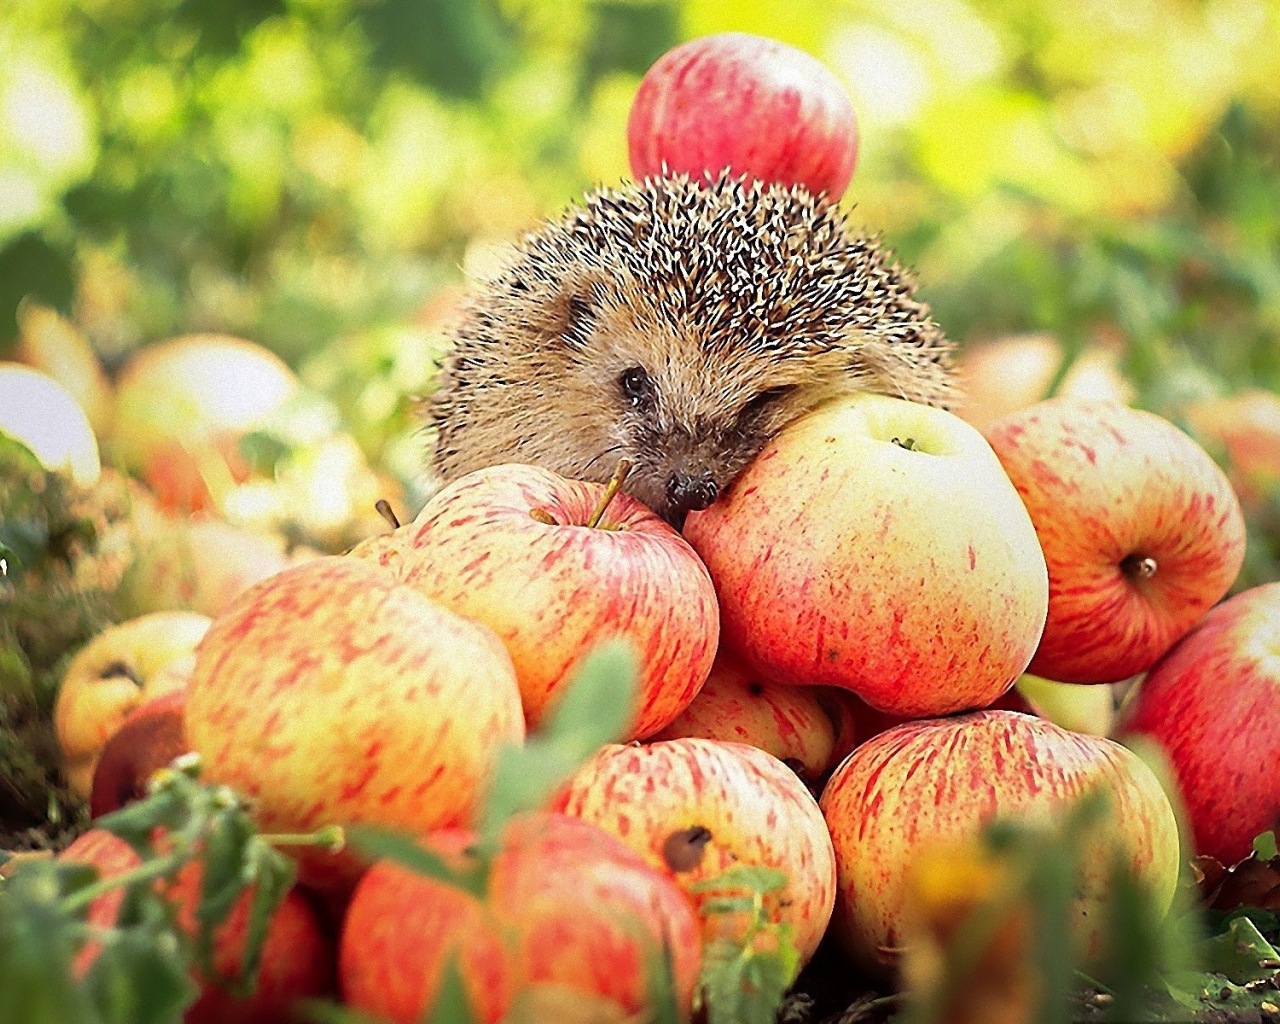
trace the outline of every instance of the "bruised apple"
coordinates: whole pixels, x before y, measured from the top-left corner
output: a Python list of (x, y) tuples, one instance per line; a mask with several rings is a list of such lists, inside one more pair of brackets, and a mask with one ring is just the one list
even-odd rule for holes
[(811, 957), (828, 925), (834, 898), (834, 865), (831, 842), (815, 800), (796, 774), (770, 754), (745, 744), (686, 737), (637, 746), (608, 745), (584, 764), (551, 803), (553, 809), (596, 823), (626, 843), (654, 867), (667, 871), (693, 898), (702, 918), (704, 939), (712, 939), (737, 926), (734, 920), (703, 912), (709, 893), (693, 891), (692, 886), (714, 879), (736, 865), (777, 869), (787, 878), (784, 887), (763, 897), (771, 921), (790, 925), (803, 962)]
[(135, 708), (184, 686), (193, 666), (193, 653), (209, 627), (211, 619), (197, 613), (172, 611), (145, 615), (107, 628), (77, 653), (68, 666), (60, 686), (54, 710), (54, 722), (64, 760), (64, 772), (73, 791), (86, 798), (90, 795), (94, 770), (103, 747)]

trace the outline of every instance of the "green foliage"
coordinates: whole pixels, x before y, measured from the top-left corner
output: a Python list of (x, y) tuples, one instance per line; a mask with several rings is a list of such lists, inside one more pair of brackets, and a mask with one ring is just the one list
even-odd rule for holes
[[(180, 769), (160, 772), (149, 797), (98, 819), (95, 824), (124, 839), (143, 858), (137, 866), (112, 878), (99, 878), (93, 867), (52, 861), (25, 863), (7, 880), (0, 880), (0, 1020), (38, 1024), (177, 1024), (198, 993), (191, 971), (213, 980), (212, 937), (248, 886), (255, 887), (239, 976), (216, 980), (235, 994), (250, 995), (255, 985), (268, 924), (294, 879), (294, 863), (272, 847), (272, 839), (254, 833), (245, 804), (226, 788), (199, 784), (194, 759), (188, 757)], [(196, 935), (187, 935), (160, 883), (171, 883), (185, 866), (199, 860), (204, 875), (195, 911)], [(88, 925), (86, 914), (97, 897), (121, 889), (125, 895), (113, 926)], [(90, 941), (101, 948), (82, 981), (72, 973), (73, 958)], [(157, 828), (164, 831), (159, 847), (155, 841)]]
[(761, 866), (738, 865), (690, 887), (694, 893), (708, 894), (699, 907), (704, 915), (733, 915), (736, 938), (717, 938), (705, 945), (697, 1001), (704, 1008), (709, 1024), (771, 1024), (800, 968), (800, 958), (790, 926), (772, 922), (765, 898), (787, 884), (784, 872)]

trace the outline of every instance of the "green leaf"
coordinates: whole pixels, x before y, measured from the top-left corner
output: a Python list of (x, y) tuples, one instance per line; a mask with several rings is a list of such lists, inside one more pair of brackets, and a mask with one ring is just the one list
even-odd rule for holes
[(1260, 961), (1277, 961), (1277, 953), (1248, 916), (1239, 916), (1230, 921), (1225, 932), (1200, 943), (1200, 964), (1206, 971), (1222, 975), (1232, 982), (1240, 985), (1276, 975), (1276, 969), (1260, 967)]
[(571, 776), (580, 763), (579, 759), (562, 747), (534, 738), (521, 747), (507, 746), (500, 748), (496, 760), (493, 778), (486, 803), (481, 831), (482, 845), (487, 854), (496, 851), (502, 831), (512, 816), (542, 807), (554, 790)]
[(1275, 831), (1267, 831), (1253, 839), (1252, 848), (1259, 860), (1268, 861), (1280, 857), (1280, 851), (1277, 847), (1277, 840)]
[(0, 1021), (28, 1024), (99, 1024), (86, 990), (75, 983), (71, 968), (79, 922), (65, 914), (59, 908), (66, 873), (56, 864), (29, 864), (0, 888)]
[(246, 933), (246, 942), (237, 987), (237, 994), (244, 996), (251, 994), (256, 987), (262, 955), (271, 921), (293, 884), (297, 871), (296, 862), (267, 843), (256, 840), (249, 845), (249, 874), (253, 880), (254, 888)]
[(417, 873), (471, 893), (479, 897), (484, 896), (483, 877), (480, 872), (455, 871), (438, 854), (424, 848), (405, 834), (373, 826), (358, 825), (349, 827), (346, 833), (348, 847), (372, 859), (387, 859)]
[(749, 865), (743, 864), (732, 867), (713, 877), (692, 884), (688, 887), (691, 892), (717, 892), (729, 890), (741, 890), (762, 895), (780, 889), (785, 886), (787, 879), (786, 873), (778, 869), (760, 865)]
[(540, 737), (580, 762), (604, 745), (619, 740), (627, 734), (635, 718), (637, 693), (638, 660), (632, 645), (623, 639), (612, 639), (596, 646), (582, 661), (575, 671), (572, 681), (556, 705)]
[(472, 1011), (458, 963), (456, 951), (446, 962), (443, 971), (439, 990), (434, 1005), (422, 1016), (423, 1024), (475, 1024), (475, 1017)]
[(652, 1012), (652, 1024), (682, 1024), (682, 1013), (676, 989), (674, 959), (669, 937), (664, 930), (663, 940), (660, 950), (650, 950), (646, 957), (646, 986), (649, 1006)]
[(85, 977), (85, 985), (103, 1021), (109, 1024), (181, 1024), (185, 1010), (197, 999), (200, 990), (191, 978), (179, 944), (170, 931), (141, 929), (115, 930)]
[(211, 978), (215, 972), (213, 965), (214, 931), (228, 916), (247, 883), (246, 863), (249, 845), (255, 833), (247, 817), (234, 808), (214, 817), (205, 836), (201, 857), (203, 863), (200, 896), (195, 915), (198, 927), (195, 945), (200, 972)]
[(94, 821), (95, 827), (103, 828), (125, 841), (140, 857), (147, 859), (153, 852), (152, 835), (158, 827), (173, 829), (184, 823), (188, 816), (188, 806), (183, 794), (173, 789), (163, 788), (143, 799), (129, 804)]

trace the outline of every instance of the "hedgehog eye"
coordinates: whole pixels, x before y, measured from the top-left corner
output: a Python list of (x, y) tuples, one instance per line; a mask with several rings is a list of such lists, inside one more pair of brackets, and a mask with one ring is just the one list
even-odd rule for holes
[(622, 391), (633, 407), (637, 407), (650, 398), (652, 394), (652, 383), (646, 371), (641, 367), (630, 367), (622, 372), (619, 377), (619, 384)]
[(745, 420), (758, 416), (768, 407), (781, 399), (795, 390), (796, 385), (784, 385), (768, 389), (758, 394), (745, 404), (739, 414), (739, 420)]

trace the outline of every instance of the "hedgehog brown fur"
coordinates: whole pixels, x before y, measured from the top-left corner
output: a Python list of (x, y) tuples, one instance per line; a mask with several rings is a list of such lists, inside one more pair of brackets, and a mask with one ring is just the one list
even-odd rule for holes
[(533, 463), (575, 479), (607, 480), (622, 455), (636, 463), (625, 489), (672, 520), (710, 503), (782, 426), (830, 397), (867, 390), (944, 406), (951, 390), (950, 345), (914, 296), (914, 283), (876, 240), (853, 232), (835, 206), (799, 187), (746, 184), (723, 175), (712, 182), (679, 177), (599, 189), (525, 238), (513, 263), (474, 295), (455, 332), (455, 346), (442, 371), (430, 411), (436, 431), (435, 467), (445, 480), (503, 461)]

